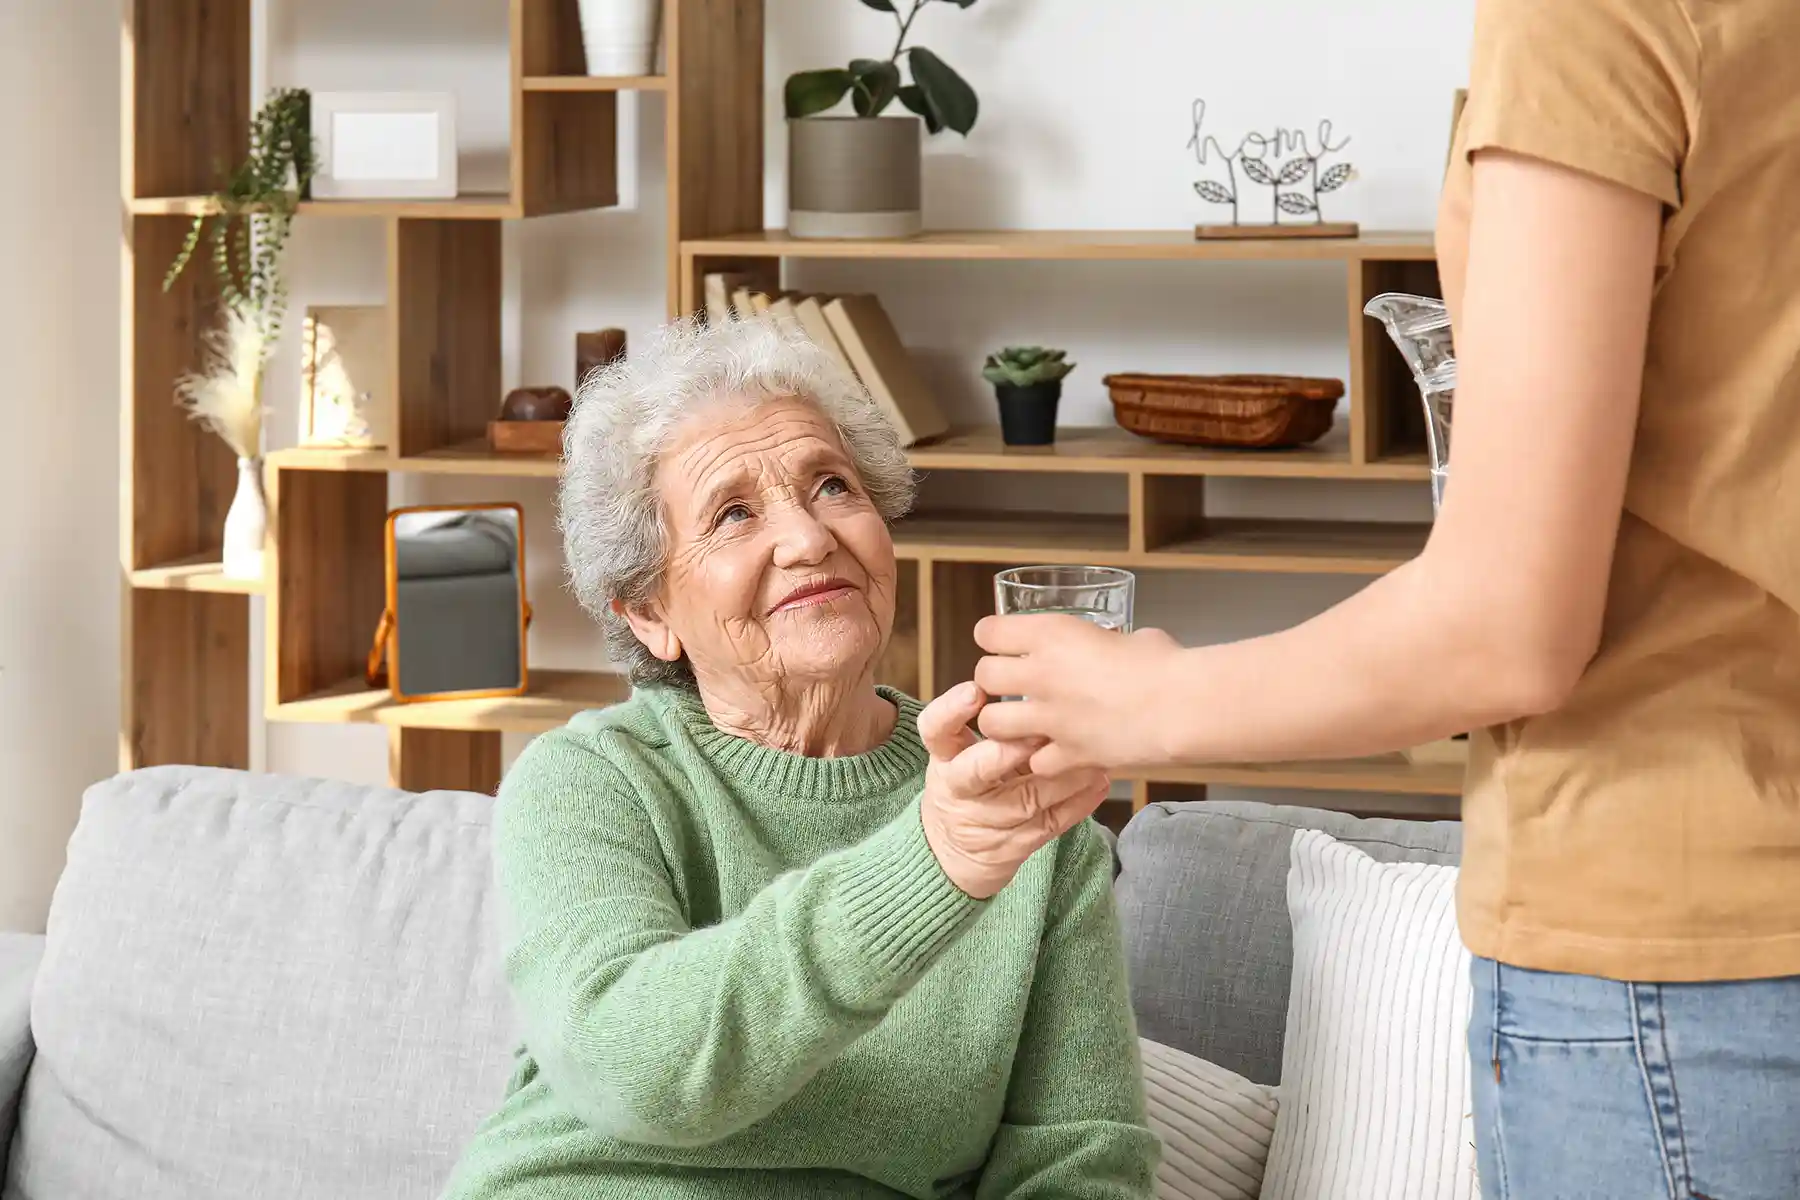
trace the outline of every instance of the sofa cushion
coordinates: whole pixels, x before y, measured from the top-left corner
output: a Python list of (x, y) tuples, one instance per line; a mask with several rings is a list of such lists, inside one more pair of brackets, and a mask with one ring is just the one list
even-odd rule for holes
[(1476, 1160), (1467, 1043), (1471, 988), (1469, 956), (1459, 937), (1456, 915), (1457, 867), (1419, 862), (1385, 863), (1320, 831), (1295, 832), (1287, 900), (1295, 944), (1293, 981), (1285, 1033), (1280, 1106), (1261, 1195), (1264, 1200), (1313, 1200), (1320, 1197), (1405, 1197), (1409, 1200), (1477, 1200)]
[(1301, 828), (1319, 829), (1381, 861), (1459, 862), (1461, 831), (1458, 823), (1359, 818), (1318, 810), (1243, 802), (1152, 803), (1130, 821), (1119, 840), (1116, 894), (1125, 940), (1134, 1006), (1141, 1036), (1184, 1050), (1261, 1084), (1278, 1083), (1293, 953), (1286, 894), (1292, 833)]
[(1156, 1171), (1156, 1200), (1258, 1200), (1277, 1122), (1278, 1106), (1275, 1090), (1250, 1081), (1177, 1049), (1139, 1038), (1148, 1124), (1162, 1142), (1162, 1156)]
[(27, 1079), (5, 1194), (11, 1200), (239, 1200), (243, 1197), (435, 1198), (462, 1146), (503, 1096), (514, 1032), (496, 953), (489, 857), (489, 799), (460, 793), (415, 794), (217, 770), (156, 768), (122, 776), (89, 789), (52, 905), (32, 1013), (38, 1055)]

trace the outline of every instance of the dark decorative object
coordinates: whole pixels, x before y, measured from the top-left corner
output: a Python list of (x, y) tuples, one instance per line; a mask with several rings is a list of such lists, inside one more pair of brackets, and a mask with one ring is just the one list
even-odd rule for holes
[(1054, 443), (1057, 413), (1063, 378), (1077, 365), (1065, 361), (1066, 350), (1032, 347), (1006, 347), (987, 358), (982, 371), (984, 378), (994, 385), (999, 410), (1003, 443), (1008, 445), (1025, 446), (1048, 445)]
[(608, 328), (597, 331), (576, 333), (576, 364), (575, 383), (578, 390), (592, 372), (624, 358), (626, 353), (627, 337), (625, 330), (614, 328)]
[[(1299, 237), (1352, 237), (1359, 232), (1355, 222), (1325, 222), (1320, 198), (1356, 178), (1355, 168), (1347, 161), (1326, 166), (1324, 160), (1349, 144), (1348, 136), (1334, 140), (1331, 120), (1321, 120), (1311, 140), (1305, 131), (1276, 127), (1271, 134), (1247, 133), (1234, 150), (1227, 153), (1215, 137), (1203, 131), (1206, 101), (1196, 99), (1192, 107), (1192, 133), (1188, 143), (1201, 167), (1210, 167), (1215, 159), (1224, 166), (1225, 182), (1207, 178), (1194, 183), (1194, 190), (1205, 202), (1231, 206), (1230, 225), (1196, 225), (1196, 238)], [(1269, 222), (1245, 224), (1241, 219), (1243, 207), (1249, 200), (1243, 190), (1252, 184), (1268, 188)], [(1282, 222), (1282, 216), (1311, 217), (1311, 221)]]
[(1343, 381), (1325, 378), (1253, 374), (1207, 375), (1137, 374), (1110, 374), (1102, 380), (1109, 390), (1117, 423), (1128, 431), (1158, 441), (1223, 448), (1266, 449), (1301, 446), (1315, 441), (1331, 428), (1337, 403), (1344, 393)]
[(505, 421), (562, 421), (567, 419), (572, 401), (569, 391), (559, 386), (519, 387), (508, 393), (502, 405), (501, 419)]
[(572, 400), (567, 389), (552, 385), (517, 388), (508, 393), (501, 407), (500, 418), (488, 423), (489, 444), (495, 451), (508, 453), (561, 454), (564, 424), (570, 412)]

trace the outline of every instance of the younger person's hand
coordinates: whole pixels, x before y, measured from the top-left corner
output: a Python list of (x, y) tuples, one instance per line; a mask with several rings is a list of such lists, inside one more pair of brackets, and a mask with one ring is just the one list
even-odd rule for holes
[(1021, 696), (1025, 699), (985, 706), (979, 717), (979, 728), (988, 738), (1039, 744), (1028, 763), (1035, 774), (1053, 775), (1083, 767), (1112, 771), (1176, 761), (1172, 724), (1190, 716), (1179, 711), (1177, 682), (1182, 648), (1169, 634), (1153, 628), (1122, 635), (1068, 614), (1026, 614), (985, 617), (975, 628), (975, 640), (990, 655), (978, 660), (974, 680), (989, 695)]

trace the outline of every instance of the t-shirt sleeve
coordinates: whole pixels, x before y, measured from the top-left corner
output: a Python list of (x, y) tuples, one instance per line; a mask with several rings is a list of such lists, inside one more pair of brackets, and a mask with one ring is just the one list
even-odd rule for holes
[(1491, 147), (1535, 157), (1613, 181), (1677, 207), (1698, 69), (1696, 40), (1680, 0), (1478, 0), (1468, 94), (1456, 142), (1464, 155)]

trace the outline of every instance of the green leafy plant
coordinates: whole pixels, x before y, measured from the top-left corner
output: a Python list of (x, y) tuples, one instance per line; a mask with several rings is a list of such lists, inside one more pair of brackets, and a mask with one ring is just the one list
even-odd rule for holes
[[(923, 119), (930, 134), (948, 128), (966, 136), (975, 125), (979, 110), (979, 99), (970, 85), (940, 57), (923, 46), (907, 46), (907, 39), (920, 12), (931, 3), (948, 3), (967, 10), (976, 0), (913, 0), (903, 15), (895, 0), (860, 0), (867, 7), (894, 15), (899, 31), (893, 50), (886, 59), (853, 59), (848, 67), (798, 72), (787, 79), (784, 92), (786, 116), (796, 119), (826, 112), (849, 95), (857, 117), (877, 117), (895, 100)], [(901, 61), (904, 57), (911, 81), (903, 83)]]
[(1065, 361), (1066, 351), (1034, 346), (1022, 347), (1008, 347), (988, 356), (982, 370), (983, 377), (993, 384), (1026, 387), (1060, 380), (1070, 373), (1076, 365)]
[(316, 167), (316, 151), (310, 131), (310, 95), (304, 89), (274, 90), (251, 121), (249, 153), (213, 199), (218, 212), (198, 215), (164, 281), (165, 292), (179, 279), (206, 238), (223, 305), (230, 312), (254, 320), (261, 330), (265, 352), (273, 347), (285, 311), (287, 292), (280, 265), (298, 202), (307, 192)]

